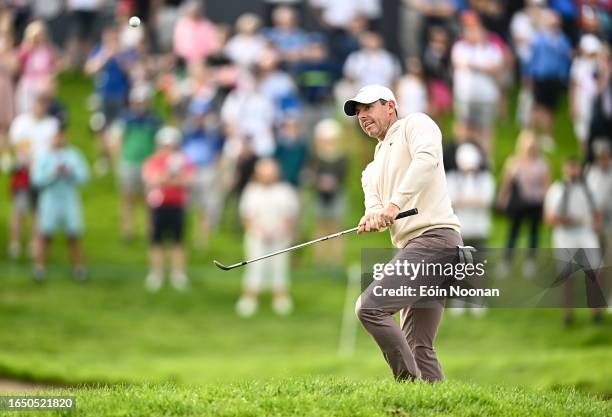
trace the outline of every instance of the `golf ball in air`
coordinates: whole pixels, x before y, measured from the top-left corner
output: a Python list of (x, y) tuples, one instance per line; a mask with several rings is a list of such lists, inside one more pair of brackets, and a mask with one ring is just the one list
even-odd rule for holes
[(132, 27), (137, 27), (139, 26), (141, 22), (140, 18), (136, 16), (132, 16), (129, 20), (129, 25)]

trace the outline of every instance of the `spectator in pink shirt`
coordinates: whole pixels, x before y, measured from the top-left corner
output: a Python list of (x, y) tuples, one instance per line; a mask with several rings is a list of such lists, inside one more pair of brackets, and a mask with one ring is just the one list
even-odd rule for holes
[(56, 75), (58, 68), (58, 57), (55, 49), (48, 38), (46, 26), (42, 21), (34, 21), (28, 25), (25, 31), (23, 42), (19, 48), (18, 55), (21, 76), (17, 88), (17, 107), (18, 113), (23, 113), (31, 110), (35, 97), (42, 93), (49, 82)]
[(198, 1), (189, 1), (184, 7), (184, 13), (177, 23), (174, 32), (174, 54), (188, 62), (200, 61), (212, 54), (218, 52), (221, 47), (214, 24), (204, 17), (201, 7)]

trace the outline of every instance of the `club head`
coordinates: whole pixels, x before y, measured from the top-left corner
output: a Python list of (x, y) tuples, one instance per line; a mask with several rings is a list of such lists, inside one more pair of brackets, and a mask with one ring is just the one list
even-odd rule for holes
[(220, 269), (221, 269), (225, 271), (232, 269), (230, 268), (232, 267), (228, 267), (222, 264), (216, 260), (213, 260), (214, 265)]

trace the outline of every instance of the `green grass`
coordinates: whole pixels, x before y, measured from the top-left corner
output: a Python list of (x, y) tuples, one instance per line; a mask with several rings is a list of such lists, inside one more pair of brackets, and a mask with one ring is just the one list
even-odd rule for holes
[[(596, 398), (612, 398), (612, 321), (597, 327), (590, 324), (588, 311), (579, 311), (575, 327), (563, 329), (560, 310), (491, 310), (484, 319), (444, 317), (436, 346), (449, 383), (434, 385), (393, 383), (381, 354), (372, 339), (358, 326), (354, 355), (338, 355), (338, 343), (346, 290), (345, 271), (317, 266), (309, 249), (297, 253), (293, 260), (293, 291), (297, 312), (288, 318), (278, 318), (268, 309), (269, 299), (264, 297), (260, 313), (249, 321), (236, 318), (233, 309), (240, 290), (241, 271), (223, 272), (209, 266), (214, 258), (230, 263), (243, 258), (241, 232), (233, 227), (232, 206), (226, 211), (222, 230), (214, 236), (207, 251), (195, 248), (189, 238), (191, 290), (181, 295), (167, 288), (154, 295), (144, 292), (143, 282), (146, 271), (146, 243), (143, 237), (128, 245), (119, 239), (117, 193), (113, 177), (95, 178), (83, 191), (87, 232), (84, 243), (92, 280), (81, 286), (69, 280), (66, 251), (60, 238), (54, 245), (49, 282), (39, 286), (30, 281), (28, 260), (11, 263), (0, 260), (0, 376), (56, 384), (86, 384), (66, 391), (78, 396), (78, 415), (106, 416), (195, 415), (294, 415), (477, 416), (484, 415), (611, 416), (610, 403)], [(87, 127), (87, 115), (83, 108), (90, 84), (79, 76), (66, 75), (61, 82), (61, 93), (71, 112), (70, 138), (93, 160), (95, 144)], [(353, 226), (362, 212), (359, 172), (371, 157), (373, 142), (349, 132), (346, 137), (352, 160), (348, 186), (351, 204), (346, 226)], [(347, 264), (358, 262), (362, 247), (385, 247), (389, 245), (386, 233), (347, 237)], [(557, 173), (561, 157), (577, 150), (565, 112), (558, 120), (557, 149), (550, 159)], [(496, 173), (513, 146), (517, 131), (511, 123), (501, 121), (496, 146)], [(490, 246), (502, 246), (505, 236), (505, 221), (497, 217)], [(312, 212), (305, 210), (303, 238), (311, 238)], [(0, 224), (7, 224), (7, 199), (0, 200)], [(6, 253), (6, 228), (0, 228), (0, 254)], [(138, 219), (142, 230), (146, 217), (141, 209)], [(2, 177), (0, 187), (6, 189), (6, 177)]]
[[(457, 382), (429, 385), (424, 383), (402, 384), (378, 380), (369, 380), (358, 382), (335, 378), (292, 378), (263, 382), (246, 382), (224, 385), (209, 385), (202, 387), (167, 385), (116, 386), (96, 388), (81, 388), (76, 391), (76, 412), (57, 412), (56, 415), (77, 416), (143, 416), (170, 415), (178, 417), (195, 416), (326, 416), (367, 417), (448, 416), (524, 416), (545, 417), (606, 416), (612, 413), (611, 403), (587, 397), (572, 390), (560, 390), (547, 394), (516, 388), (512, 389), (485, 387)], [(53, 394), (75, 395), (73, 391), (61, 391)]]

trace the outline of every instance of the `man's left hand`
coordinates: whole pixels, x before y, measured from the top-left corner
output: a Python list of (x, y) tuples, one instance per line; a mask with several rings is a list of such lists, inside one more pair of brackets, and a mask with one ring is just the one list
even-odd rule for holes
[(359, 228), (358, 233), (369, 232), (379, 232), (384, 230), (393, 224), (396, 216), (399, 214), (400, 209), (396, 206), (390, 203), (386, 208), (377, 212), (370, 213), (362, 217), (359, 223)]

